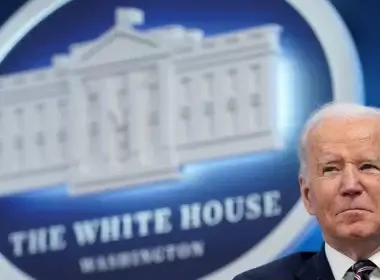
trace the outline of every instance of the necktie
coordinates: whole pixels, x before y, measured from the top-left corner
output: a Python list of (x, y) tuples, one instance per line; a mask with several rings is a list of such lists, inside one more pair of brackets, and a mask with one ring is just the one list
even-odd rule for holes
[(368, 260), (359, 260), (361, 261), (357, 261), (352, 267), (352, 271), (354, 272), (354, 279), (357, 280), (369, 280), (369, 276), (373, 270), (377, 267), (372, 261)]

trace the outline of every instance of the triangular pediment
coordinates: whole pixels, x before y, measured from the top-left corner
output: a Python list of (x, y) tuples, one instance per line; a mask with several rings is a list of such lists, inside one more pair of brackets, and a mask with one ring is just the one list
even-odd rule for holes
[(76, 46), (73, 50), (73, 55), (76, 63), (83, 64), (92, 64), (90, 65), (107, 63), (120, 60), (131, 59), (155, 53), (161, 50), (159, 43), (138, 33), (122, 31), (112, 30), (95, 41)]

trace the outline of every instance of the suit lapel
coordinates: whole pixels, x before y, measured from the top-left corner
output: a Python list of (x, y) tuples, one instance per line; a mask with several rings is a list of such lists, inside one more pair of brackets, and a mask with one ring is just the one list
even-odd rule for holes
[(305, 265), (296, 272), (296, 277), (300, 280), (334, 280), (334, 277), (327, 259), (324, 249), (322, 249), (310, 259), (307, 261)]

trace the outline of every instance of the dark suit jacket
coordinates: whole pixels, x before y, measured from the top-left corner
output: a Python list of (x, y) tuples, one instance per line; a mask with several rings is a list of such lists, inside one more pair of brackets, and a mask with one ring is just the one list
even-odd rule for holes
[(233, 280), (294, 280), (292, 279), (301, 280), (335, 280), (325, 254), (323, 249), (320, 251), (315, 253), (313, 252), (295, 253), (269, 263), (264, 265), (242, 273), (242, 274), (236, 276)]

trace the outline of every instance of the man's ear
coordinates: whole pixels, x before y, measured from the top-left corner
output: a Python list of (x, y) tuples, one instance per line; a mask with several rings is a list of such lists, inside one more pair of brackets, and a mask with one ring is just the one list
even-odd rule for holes
[(315, 215), (314, 202), (313, 204), (312, 190), (310, 189), (310, 185), (306, 177), (305, 177), (301, 175), (299, 177), (299, 181), (301, 196), (302, 200), (307, 211), (310, 215)]

